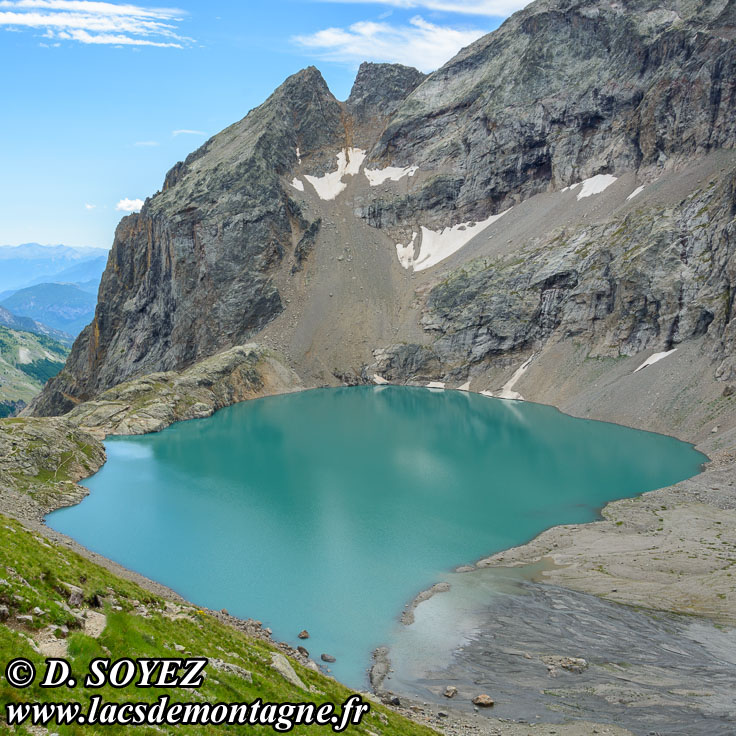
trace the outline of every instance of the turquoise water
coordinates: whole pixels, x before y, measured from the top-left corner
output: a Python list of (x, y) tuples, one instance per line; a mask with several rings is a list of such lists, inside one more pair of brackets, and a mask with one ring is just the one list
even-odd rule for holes
[(260, 620), (273, 629), (275, 638), (297, 644), (297, 633), (306, 627), (312, 636), (305, 644), (315, 660), (324, 651), (338, 658), (331, 672), (353, 688), (363, 687), (372, 649), (384, 643), (403, 605), (453, 567), (524, 542), (551, 525), (591, 521), (606, 502), (667, 485), (696, 474), (705, 457), (682, 441), (605, 423), (575, 419), (541, 405), (490, 399), (476, 394), (389, 386), (317, 390), (251, 401), (226, 408), (210, 418), (179, 423), (157, 434), (107, 440), (108, 463), (85, 483), (92, 492), (81, 504), (49, 514), (47, 523), (91, 549), (168, 586), (197, 604)]

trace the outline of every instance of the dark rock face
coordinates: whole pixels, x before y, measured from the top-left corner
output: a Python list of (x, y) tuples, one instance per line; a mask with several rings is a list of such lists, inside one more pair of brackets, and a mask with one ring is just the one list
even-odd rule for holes
[(304, 262), (314, 247), (316, 238), (321, 226), (322, 220), (319, 218), (306, 226), (303, 234), (295, 247), (294, 256), (295, 263), (292, 267), (292, 273), (299, 271), (302, 267)]
[(406, 100), (388, 124), (370, 158), (391, 158), (401, 165), (417, 165), (423, 170), (443, 171), (444, 177), (426, 184), (433, 192), (377, 201), (360, 213), (375, 227), (390, 227), (414, 216), (447, 224), (448, 213), (455, 222), (488, 216), (551, 186), (560, 188), (593, 175), (663, 165), (673, 159), (700, 154), (736, 143), (736, 51), (733, 41), (733, 2), (697, 3), (679, 0), (617, 4), (595, 0), (537, 1), (507, 20), (498, 31), (481, 38), (428, 78)]
[(361, 65), (346, 105), (358, 126), (374, 123), (384, 120), (394, 114), (407, 97), (427, 76), (416, 69), (398, 64), (379, 64), (366, 62)]

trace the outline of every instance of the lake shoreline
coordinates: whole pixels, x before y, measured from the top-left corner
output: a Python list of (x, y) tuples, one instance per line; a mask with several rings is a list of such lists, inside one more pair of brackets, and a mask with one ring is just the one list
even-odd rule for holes
[[(607, 504), (602, 511), (603, 521), (549, 528), (528, 543), (477, 561), (475, 568), (501, 564), (524, 565), (549, 555), (562, 569), (571, 571), (564, 579), (555, 576), (549, 581), (578, 590), (586, 590), (613, 600), (621, 598), (600, 587), (594, 565), (584, 563), (592, 548), (620, 534), (622, 540), (649, 538), (652, 532), (635, 517), (653, 507), (670, 504), (671, 509), (681, 509), (672, 518), (671, 532), (676, 533), (683, 525), (687, 526), (684, 510), (703, 516), (733, 512), (736, 507), (733, 490), (721, 492), (721, 481), (714, 490), (712, 480), (734, 472), (734, 458), (722, 453), (708, 464), (700, 474), (676, 485), (643, 494), (651, 502), (634, 509), (626, 508), (626, 522), (617, 517), (632, 500), (616, 501)], [(98, 555), (49, 528), (42, 519), (52, 509), (40, 506), (19, 494), (11, 494), (17, 498), (9, 498), (7, 493), (0, 493), (0, 511), (14, 517), (33, 530), (73, 548), (79, 553), (116, 573), (140, 583), (146, 588), (177, 600), (180, 596), (163, 586)], [(633, 592), (638, 583), (649, 589), (648, 607), (665, 611), (678, 610), (669, 597), (658, 598), (651, 584), (652, 573), (644, 563), (635, 569), (637, 579), (629, 587), (623, 586), (623, 596), (635, 600)], [(711, 594), (701, 599), (691, 614), (701, 616), (733, 625), (734, 615), (725, 615), (717, 595), (727, 586), (723, 585), (711, 589)], [(286, 385), (262, 395), (271, 395), (306, 388), (287, 380)], [(681, 551), (686, 555), (700, 548), (685, 534)], [(228, 403), (218, 406), (214, 405), (201, 410), (200, 416), (207, 416)], [(104, 408), (104, 400), (95, 402), (95, 411), (111, 416)], [(190, 417), (176, 417), (173, 411), (169, 424)], [(582, 535), (585, 539), (576, 545), (576, 540)], [(644, 556), (642, 545), (637, 545)], [(131, 431), (126, 433), (137, 434), (141, 432)], [(62, 502), (59, 507), (70, 505)]]

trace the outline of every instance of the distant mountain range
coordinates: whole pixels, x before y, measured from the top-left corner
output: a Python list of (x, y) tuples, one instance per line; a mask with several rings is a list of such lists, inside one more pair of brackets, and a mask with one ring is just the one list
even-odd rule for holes
[(66, 344), (92, 320), (100, 279), (106, 265), (108, 251), (100, 248), (76, 247), (62, 245), (46, 246), (33, 243), (16, 246), (0, 246), (0, 304), (10, 315), (0, 313), (0, 324), (49, 336)]
[(33, 243), (16, 246), (0, 246), (0, 292), (15, 290), (40, 283), (61, 282), (79, 283), (94, 280), (98, 283), (106, 262), (108, 251), (102, 248), (76, 247), (62, 245), (46, 246)]
[(11, 329), (29, 332), (49, 338), (69, 346), (73, 343), (73, 336), (63, 331), (52, 328), (31, 318), (15, 315), (8, 310), (0, 306), (0, 327), (6, 327)]

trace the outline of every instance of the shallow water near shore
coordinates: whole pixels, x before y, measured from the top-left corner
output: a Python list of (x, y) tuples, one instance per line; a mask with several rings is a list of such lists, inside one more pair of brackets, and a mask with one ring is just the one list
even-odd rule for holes
[[(691, 446), (672, 438), (595, 421), (575, 419), (543, 405), (491, 399), (470, 393), (386, 386), (316, 390), (250, 401), (221, 410), (210, 418), (179, 423), (157, 434), (107, 439), (108, 463), (85, 483), (92, 492), (81, 504), (49, 514), (48, 525), (109, 558), (166, 585), (194, 603), (263, 621), (279, 640), (304, 644), (316, 661), (324, 651), (338, 658), (329, 668), (336, 677), (355, 689), (364, 688), (372, 650), (387, 641), (403, 605), (454, 567), (526, 541), (552, 525), (593, 521), (604, 503), (675, 483), (697, 473), (706, 458)], [(300, 643), (296, 634), (306, 628), (312, 637)]]
[[(451, 707), (473, 713), (472, 698), (479, 692), (493, 693), (495, 708), (480, 714), (530, 722), (561, 723), (571, 718), (613, 724), (639, 734), (658, 733), (676, 736), (732, 736), (736, 731), (736, 704), (732, 695), (736, 676), (736, 629), (723, 628), (693, 617), (639, 609), (546, 583), (535, 583), (545, 561), (530, 566), (481, 568), (465, 573), (448, 573), (441, 577), (451, 588), (418, 605), (412, 625), (394, 625), (387, 652), (392, 668), (383, 685), (394, 693), (447, 708), (450, 702), (443, 694), (449, 683), (458, 689)], [(555, 662), (561, 657), (582, 657), (587, 664), (579, 671), (568, 671)]]

